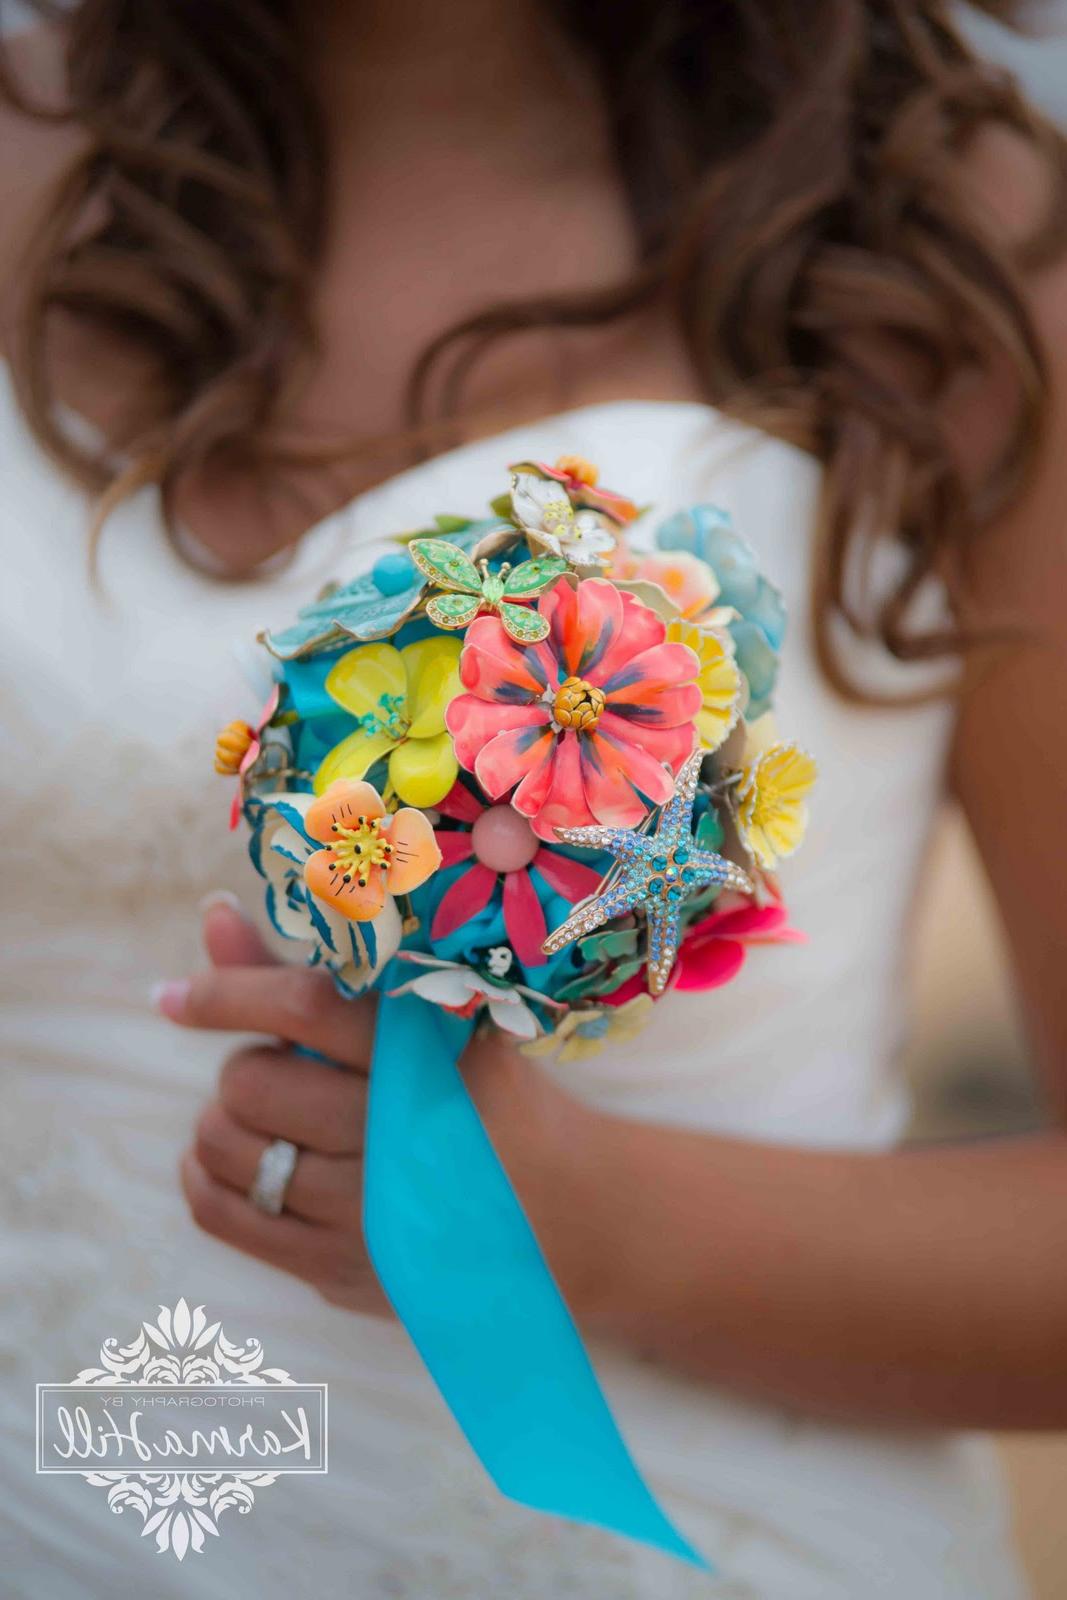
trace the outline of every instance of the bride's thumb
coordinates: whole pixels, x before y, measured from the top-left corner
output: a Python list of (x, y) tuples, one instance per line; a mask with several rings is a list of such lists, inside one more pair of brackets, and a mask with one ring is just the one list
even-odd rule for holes
[(226, 891), (217, 891), (205, 897), (201, 904), (203, 943), (210, 959), (216, 967), (260, 966), (276, 964), (277, 960), (258, 931), (245, 917), (235, 896)]

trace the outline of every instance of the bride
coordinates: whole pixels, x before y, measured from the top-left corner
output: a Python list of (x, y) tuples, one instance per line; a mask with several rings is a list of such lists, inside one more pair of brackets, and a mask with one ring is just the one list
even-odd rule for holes
[[(1065, 552), (1067, 325), (1063, 148), (1006, 81), (971, 58), (939, 0), (639, 0), (619, 5), (535, 0), (79, 1), (8, 39), (1, 124), (5, 373), (0, 405), (5, 892), (3, 1189), (5, 1594), (387, 1597), (1007, 1600), (1022, 1593), (984, 1429), (1067, 1427), (1067, 1149), (1062, 1132), (968, 1148), (900, 1149), (909, 1106), (894, 1063), (906, 1017), (907, 915), (931, 819), (946, 790), (963, 805), (999, 901), (1054, 1108), (1067, 1100), (1067, 945)], [(591, 1061), (537, 1068), (493, 1043), (468, 1052), (467, 1081), (585, 1333), (622, 1428), (657, 1496), (719, 1575), (504, 1502), (484, 1479), (374, 1285), (359, 1237), (360, 1131), (373, 1013), (278, 959), (256, 928), (255, 889), (209, 767), (214, 728), (251, 705), (233, 649), (436, 511), (477, 512), (513, 458), (593, 458), (608, 482), (664, 512), (709, 499), (728, 508), (789, 604), (781, 711), (823, 770), (814, 827), (787, 883), (804, 950), (765, 951), (721, 994), (673, 996), (641, 1039)], [(330, 1383), (330, 1473), (279, 1480), (180, 1567), (87, 1483), (32, 1474), (32, 1383), (67, 1380), (183, 1296), (301, 1381)], [(279, 1137), (300, 1147), (280, 1216), (250, 1197), (264, 1150)]]

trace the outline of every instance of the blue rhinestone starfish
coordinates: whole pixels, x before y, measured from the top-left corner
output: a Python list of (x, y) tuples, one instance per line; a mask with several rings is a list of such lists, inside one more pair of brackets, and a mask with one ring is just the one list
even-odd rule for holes
[(550, 934), (542, 946), (546, 955), (552, 955), (577, 938), (585, 936), (615, 918), (637, 910), (645, 915), (648, 929), (648, 981), (651, 994), (660, 995), (666, 987), (680, 941), (680, 914), (684, 899), (713, 884), (752, 894), (754, 886), (745, 872), (725, 858), (695, 846), (692, 830), (692, 813), (703, 752), (696, 751), (679, 771), (672, 797), (664, 804), (653, 832), (598, 826), (556, 828), (562, 842), (609, 852), (616, 861), (596, 893), (579, 903), (564, 923)]

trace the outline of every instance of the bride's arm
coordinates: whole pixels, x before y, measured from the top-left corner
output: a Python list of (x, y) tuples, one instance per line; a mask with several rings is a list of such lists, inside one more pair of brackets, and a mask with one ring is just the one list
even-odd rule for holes
[[(580, 1105), (498, 1039), (473, 1045), (465, 1064), (469, 1085), (568, 1299), (584, 1327), (712, 1382), (810, 1412), (866, 1420), (1004, 1427), (1067, 1426), (1067, 1141), (1060, 1134), (975, 1147), (866, 1155), (789, 1149), (655, 1127), (608, 1116)], [(372, 1020), (369, 1007), (341, 1000), (318, 972), (241, 967), (207, 973), (168, 989), (162, 1008), (183, 1025), (245, 1032), (266, 1029), (332, 1056), (351, 1070), (341, 1073), (278, 1049), (242, 1048), (230, 1059), (183, 1163), (183, 1183), (195, 1218), (208, 1232), (310, 1282), (337, 1304), (361, 1310), (382, 1310), (360, 1236), (361, 1127)], [(269, 1138), (291, 1137), (302, 1149), (286, 1215), (266, 1218), (245, 1197), (259, 1155)], [(211, 944), (233, 950), (248, 939), (232, 913), (221, 907), (212, 914)]]
[[(721, 1382), (805, 1408), (863, 1418), (1013, 1427), (1067, 1427), (1067, 1138), (1060, 1129), (1067, 1106), (1067, 268), (1060, 266), (1034, 282), (1032, 310), (1052, 370), (1053, 413), (1039, 468), (1026, 495), (980, 542), (972, 567), (977, 613), (1023, 625), (1029, 637), (994, 658), (961, 700), (950, 772), (998, 901), (1057, 1130), (1039, 1138), (869, 1156), (772, 1148), (597, 1119), (589, 1131), (589, 1208), (601, 1234), (587, 1286), (589, 1318), (647, 1351)], [(989, 384), (956, 398), (953, 419), (962, 451), (975, 455), (992, 447), (1002, 397)], [(488, 1112), (506, 1146), (506, 1118)], [(538, 1211), (536, 1175), (530, 1171), (531, 1206)], [(522, 1151), (509, 1155), (522, 1185)]]
[[(797, 1407), (861, 1418), (1011, 1427), (1067, 1427), (1067, 1138), (1061, 1130), (1067, 1106), (1067, 268), (1060, 266), (1034, 283), (1033, 311), (1051, 368), (1054, 409), (1039, 468), (1024, 498), (981, 542), (972, 567), (978, 613), (1024, 625), (1028, 640), (998, 654), (961, 700), (950, 773), (997, 897), (1057, 1130), (1038, 1138), (868, 1156), (780, 1149), (597, 1119), (588, 1130), (588, 1204), (601, 1236), (592, 1252), (599, 1269), (586, 1280), (589, 1319), (667, 1361)], [(1000, 398), (990, 385), (956, 398), (954, 419), (963, 452), (991, 448)], [(541, 1203), (535, 1172), (527, 1180), (535, 1216)], [(487, 1112), (507, 1144), (506, 1118), (492, 1112)], [(509, 1155), (522, 1187), (522, 1151)]]
[[(799, 1150), (667, 1129), (604, 1115), (569, 1098), (529, 1061), (493, 1038), (472, 1046), (465, 1064), (468, 1083), (566, 1295), (582, 1325), (704, 1379), (808, 1412), (868, 1420), (1002, 1427), (1067, 1427), (1067, 1138), (1059, 1134), (976, 1146), (870, 1155)], [(310, 1282), (336, 1304), (359, 1310), (382, 1310), (360, 1234), (360, 1145), (372, 1008), (341, 999), (321, 972), (242, 966), (168, 986), (161, 1008), (182, 1025), (240, 1032), (269, 1031), (330, 1055), (350, 1070), (341, 1072), (272, 1047), (242, 1047), (230, 1059), (183, 1163), (183, 1184), (195, 1219), (206, 1231)], [(271, 1137), (291, 1138), (302, 1148), (284, 1216), (264, 1217), (245, 1198), (259, 1155)], [(234, 952), (251, 938), (230, 910), (213, 911), (208, 944)], [(1052, 997), (1062, 1024), (1067, 983)]]

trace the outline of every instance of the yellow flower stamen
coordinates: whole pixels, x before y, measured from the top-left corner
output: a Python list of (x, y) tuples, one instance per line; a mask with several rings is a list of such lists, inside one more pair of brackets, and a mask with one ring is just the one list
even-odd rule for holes
[(366, 887), (370, 869), (374, 866), (386, 871), (392, 862), (393, 846), (382, 834), (382, 817), (367, 818), (359, 816), (353, 828), (334, 822), (331, 830), (336, 836), (331, 846), (335, 869), (341, 873), (344, 881), (349, 882), (354, 875), (361, 887)]
[(580, 678), (570, 676), (560, 684), (555, 696), (553, 706), (553, 719), (560, 728), (578, 731), (589, 731), (597, 725), (605, 705), (605, 696), (602, 690)]

